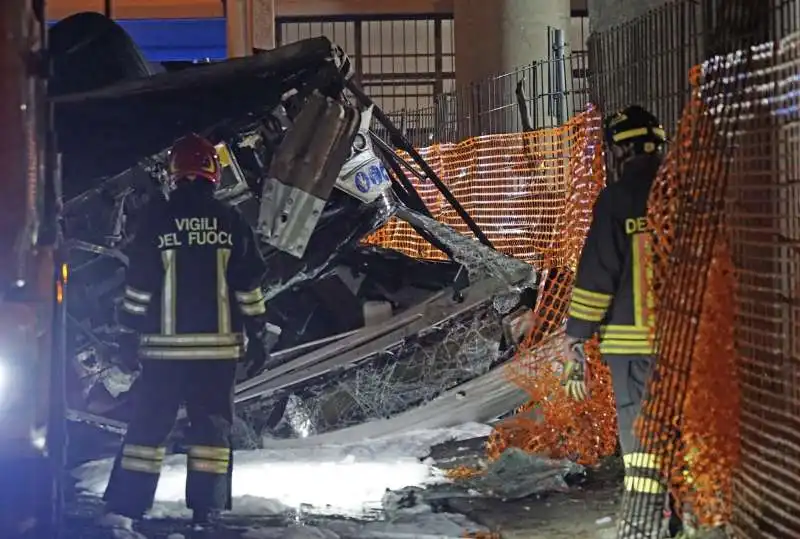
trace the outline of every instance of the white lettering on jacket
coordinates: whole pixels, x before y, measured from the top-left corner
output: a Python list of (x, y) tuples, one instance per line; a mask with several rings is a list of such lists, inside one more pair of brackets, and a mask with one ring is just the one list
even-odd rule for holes
[(174, 220), (176, 228), (179, 232), (192, 231), (196, 232), (201, 231), (214, 231), (218, 230), (218, 225), (217, 218), (209, 218), (205, 217), (201, 218), (194, 217), (192, 218), (178, 218)]

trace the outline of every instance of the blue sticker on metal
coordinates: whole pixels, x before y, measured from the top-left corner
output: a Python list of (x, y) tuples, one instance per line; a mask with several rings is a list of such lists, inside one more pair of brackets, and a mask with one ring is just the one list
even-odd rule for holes
[(365, 173), (360, 171), (356, 173), (354, 181), (356, 187), (360, 192), (365, 193), (369, 191), (371, 186), (368, 177)]

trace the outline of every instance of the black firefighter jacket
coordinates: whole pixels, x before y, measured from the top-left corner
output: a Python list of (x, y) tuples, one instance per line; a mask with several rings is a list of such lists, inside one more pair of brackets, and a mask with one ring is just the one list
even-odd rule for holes
[(265, 299), (260, 283), (265, 271), (265, 263), (259, 251), (253, 231), (238, 211), (213, 197), (210, 186), (189, 184), (176, 189), (167, 201), (161, 198), (150, 203), (145, 214), (146, 220), (140, 227), (132, 246), (124, 296), (120, 311), (120, 322), (140, 335), (139, 355), (143, 359), (238, 359), (243, 356), (244, 316), (259, 317), (265, 314)]
[(650, 269), (647, 263), (651, 239), (646, 220), (648, 196), (661, 161), (658, 155), (636, 156), (625, 164), (620, 180), (606, 187), (599, 195), (594, 208), (593, 218), (578, 265), (576, 279), (569, 310), (566, 331), (568, 336), (585, 340), (599, 331), (601, 339), (601, 353), (609, 355), (648, 355), (653, 353), (651, 330), (653, 322), (653, 300), (648, 290)]

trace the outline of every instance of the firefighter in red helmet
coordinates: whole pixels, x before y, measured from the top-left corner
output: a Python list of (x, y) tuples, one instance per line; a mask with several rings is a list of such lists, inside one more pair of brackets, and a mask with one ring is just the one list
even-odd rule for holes
[(133, 363), (141, 362), (141, 373), (134, 399), (134, 410), (123, 444), (115, 462), (105, 496), (107, 516), (104, 520), (111, 527), (141, 518), (152, 505), (165, 452), (165, 444), (181, 404), (185, 404), (189, 422), (186, 438), (188, 461), (186, 500), (197, 524), (207, 524), (222, 510), (230, 508), (230, 479), (232, 468), (231, 432), (233, 417), (233, 391), (238, 361), (247, 360), (251, 374), (261, 368), (267, 360), (266, 340), (265, 297), (260, 285), (266, 269), (252, 230), (238, 211), (213, 197), (221, 176), (221, 164), (214, 145), (194, 133), (176, 141), (169, 156), (169, 173), (176, 186), (167, 199), (152, 200), (145, 214), (146, 218), (133, 241), (124, 292), (119, 312), (119, 324), (128, 331), (120, 349)]

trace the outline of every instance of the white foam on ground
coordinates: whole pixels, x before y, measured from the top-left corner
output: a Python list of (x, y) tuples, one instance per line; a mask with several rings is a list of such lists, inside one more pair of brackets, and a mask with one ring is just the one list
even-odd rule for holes
[[(443, 475), (430, 462), (421, 462), (433, 445), (453, 440), (460, 440), (488, 435), (490, 427), (478, 424), (468, 424), (461, 427), (410, 432), (347, 444), (283, 449), (240, 451), (235, 453), (233, 483), (234, 513), (242, 515), (270, 515), (283, 513), (288, 509), (302, 509), (306, 513), (360, 516), (373, 509), (380, 508), (381, 500), (386, 490), (396, 490), (409, 486), (420, 486), (444, 480)], [(186, 462), (183, 454), (166, 458), (156, 494), (156, 504), (150, 516), (157, 518), (184, 517), (189, 514), (184, 506), (185, 494)], [(81, 490), (99, 496), (105, 491), (113, 460), (107, 459), (86, 464), (74, 472)]]

